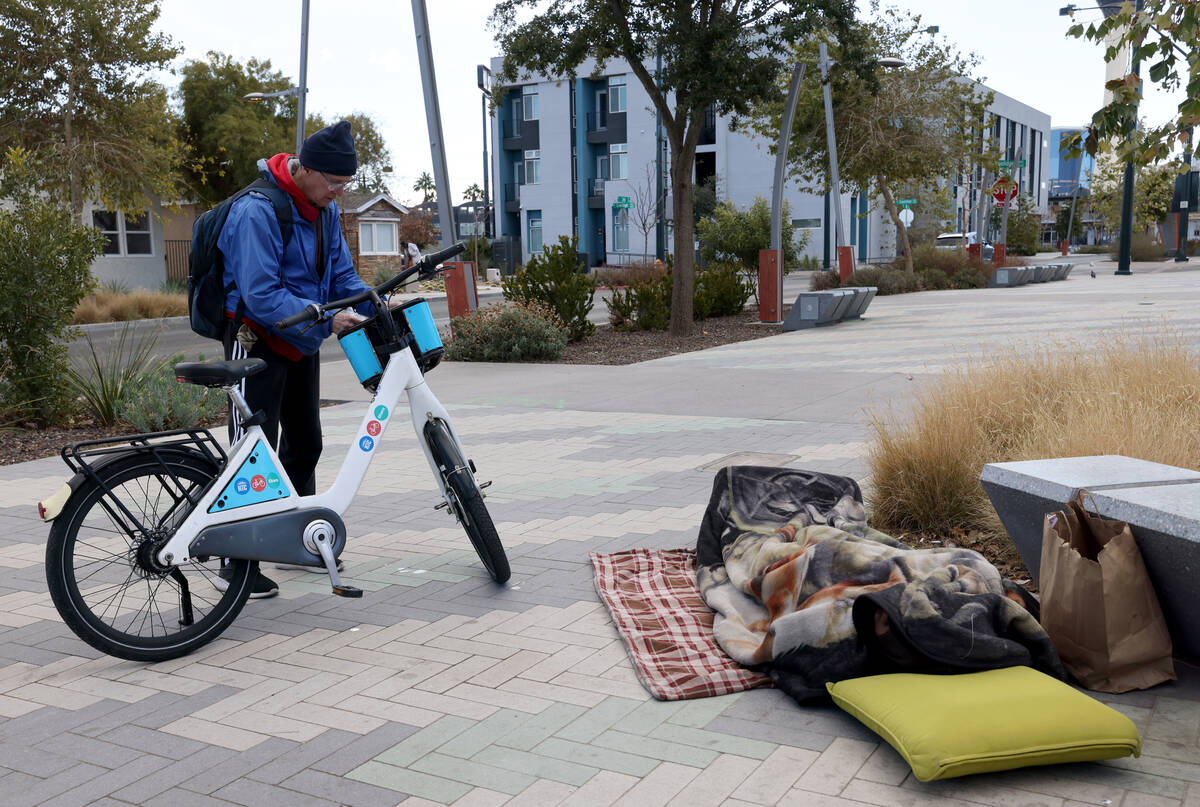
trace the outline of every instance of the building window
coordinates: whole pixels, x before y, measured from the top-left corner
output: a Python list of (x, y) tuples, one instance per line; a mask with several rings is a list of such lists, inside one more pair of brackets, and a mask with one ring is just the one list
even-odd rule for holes
[(610, 174), (609, 178), (616, 180), (621, 179), (627, 179), (628, 175), (628, 148), (627, 144), (611, 144), (609, 149), (610, 153), (610, 159), (609, 166)]
[(800, 218), (798, 219), (792, 219), (792, 227), (795, 229), (819, 229), (822, 225), (821, 218)]
[(106, 255), (127, 256), (152, 254), (152, 245), (149, 216), (145, 213), (128, 214), (118, 211), (92, 211), (93, 225), (103, 232), (107, 240), (103, 252)]
[(541, 254), (543, 247), (541, 210), (528, 210), (527, 229), (527, 242), (530, 255)]
[(629, 219), (628, 210), (624, 208), (613, 209), (613, 250), (616, 252), (629, 252)]
[(609, 113), (622, 113), (626, 111), (627, 96), (626, 95), (626, 75), (608, 77), (609, 90), (608, 97)]
[(533, 87), (524, 87), (522, 93), (523, 119), (527, 121), (538, 120), (539, 116), (538, 91)]
[(524, 180), (525, 184), (540, 184), (540, 150), (526, 150), (524, 153), (525, 158), (524, 171)]
[(364, 255), (393, 255), (398, 254), (395, 222), (382, 222), (360, 221), (359, 228), (360, 235), (359, 254)]

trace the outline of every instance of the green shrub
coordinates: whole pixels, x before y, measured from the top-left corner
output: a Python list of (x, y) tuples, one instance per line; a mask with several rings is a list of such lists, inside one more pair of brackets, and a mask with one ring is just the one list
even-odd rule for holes
[(83, 360), (81, 368), (70, 364), (65, 372), (71, 388), (80, 399), (85, 409), (100, 425), (111, 426), (121, 422), (120, 412), (125, 403), (149, 376), (157, 372), (165, 362), (152, 360), (152, 351), (157, 338), (157, 330), (144, 327), (140, 333), (134, 323), (127, 322), (122, 328), (115, 346), (102, 358), (89, 335), (85, 335), (90, 355)]
[(1109, 245), (1094, 244), (1092, 245), (1082, 245), (1074, 248), (1074, 251), (1079, 254), (1104, 254), (1109, 253), (1111, 248)]
[(922, 290), (922, 283), (920, 277), (915, 273), (909, 273), (905, 271), (886, 267), (868, 267), (857, 270), (846, 282), (844, 286), (877, 286), (879, 296), (916, 292)]
[(605, 267), (596, 271), (593, 277), (597, 287), (618, 288), (627, 287), (635, 283), (653, 279), (668, 271), (666, 266), (660, 262), (638, 261), (623, 266)]
[(12, 203), (0, 208), (0, 422), (28, 422), (45, 427), (63, 418), (71, 407), (67, 347), (74, 308), (94, 284), (89, 267), (106, 241), (97, 229), (81, 225), (69, 212), (33, 190), (38, 167), (25, 151), (14, 149), (7, 152), (0, 163), (0, 197)]
[(821, 263), (819, 259), (814, 256), (807, 255), (798, 259), (795, 269), (803, 271), (815, 271), (821, 269)]
[(838, 288), (841, 284), (840, 275), (837, 270), (824, 270), (814, 272), (810, 279), (809, 286), (809, 291), (820, 291)]
[(576, 342), (593, 333), (596, 327), (587, 319), (594, 305), (595, 285), (591, 276), (579, 273), (578, 239), (560, 236), (556, 245), (545, 247), (541, 255), (532, 255), (524, 268), (513, 275), (502, 279), (503, 297), (514, 302), (528, 304), (538, 303), (551, 311), (565, 330), (570, 341)]
[[(1150, 235), (1144, 232), (1132, 232), (1130, 242), (1130, 261), (1156, 261), (1163, 260), (1166, 254), (1165, 247)], [(1111, 257), (1114, 261), (1119, 260), (1120, 241), (1118, 237), (1109, 247)]]
[(945, 290), (955, 288), (954, 282), (949, 276), (939, 269), (931, 267), (924, 267), (914, 271), (920, 281), (921, 290)]
[(736, 264), (718, 264), (707, 270), (697, 273), (694, 294), (694, 319), (698, 320), (740, 313), (755, 290), (755, 284), (745, 279)]
[(458, 259), (473, 262), (475, 266), (476, 276), (482, 279), (486, 278), (486, 269), (492, 265), (491, 240), (480, 236), (473, 236), (464, 240), (466, 248)]
[[(696, 232), (700, 242), (700, 259), (705, 264), (735, 261), (746, 271), (757, 271), (759, 263), (759, 251), (770, 248), (770, 203), (762, 197), (757, 197), (746, 211), (739, 211), (732, 202), (725, 201), (715, 207), (710, 217), (699, 219)], [(785, 225), (783, 244), (785, 272), (797, 265), (799, 252), (807, 245), (809, 234), (807, 230), (797, 231)], [(781, 215), (784, 222), (791, 222), (790, 207), (785, 201)]]
[(223, 392), (177, 381), (173, 369), (175, 364), (185, 359), (182, 355), (176, 355), (142, 378), (139, 384), (116, 405), (117, 419), (142, 432), (149, 432), (189, 427), (209, 423), (224, 412), (226, 399)]
[(669, 326), (673, 280), (670, 272), (663, 270), (642, 280), (633, 280), (624, 290), (613, 289), (608, 304), (611, 324), (618, 330), (666, 330)]
[(446, 345), (446, 358), (451, 361), (468, 361), (501, 362), (555, 360), (560, 358), (567, 341), (567, 334), (557, 323), (557, 316), (539, 304), (519, 303), (514, 305), (496, 304), (483, 307), (451, 321), (452, 338)]
[(185, 279), (171, 278), (166, 278), (160, 286), (159, 291), (161, 293), (171, 295), (187, 294), (187, 283)]

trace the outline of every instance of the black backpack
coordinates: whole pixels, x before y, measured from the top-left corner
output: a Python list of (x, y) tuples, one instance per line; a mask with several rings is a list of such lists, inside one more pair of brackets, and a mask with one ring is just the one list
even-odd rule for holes
[[(293, 228), (290, 197), (288, 193), (267, 179), (260, 177), (199, 217), (194, 224), (189, 257), (188, 294), (189, 315), (191, 328), (198, 335), (219, 340), (223, 338), (225, 322), (225, 298), (235, 284), (223, 285), (223, 256), (216, 243), (234, 202), (249, 193), (258, 193), (271, 201), (276, 213), (284, 248), (289, 244)], [(236, 320), (240, 321), (243, 305), (239, 302)]]

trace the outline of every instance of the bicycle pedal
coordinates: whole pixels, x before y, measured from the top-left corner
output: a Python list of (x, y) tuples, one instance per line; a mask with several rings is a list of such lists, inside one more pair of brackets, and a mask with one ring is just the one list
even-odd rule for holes
[(341, 597), (354, 598), (361, 598), (363, 595), (363, 590), (353, 586), (342, 584), (341, 586), (332, 586), (332, 593)]

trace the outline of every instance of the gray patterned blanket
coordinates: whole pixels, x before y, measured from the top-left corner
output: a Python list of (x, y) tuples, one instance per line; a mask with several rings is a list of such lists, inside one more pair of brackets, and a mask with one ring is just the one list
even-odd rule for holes
[(706, 603), (715, 611), (714, 635), (721, 648), (739, 663), (767, 672), (778, 686), (800, 701), (826, 697), (826, 682), (888, 672), (954, 673), (1027, 664), (1063, 679), (1066, 672), (1038, 620), (1036, 599), (1006, 579), (976, 551), (957, 548), (915, 550), (867, 526), (859, 485), (847, 477), (782, 468), (732, 466), (718, 471), (697, 544), (697, 580)]

